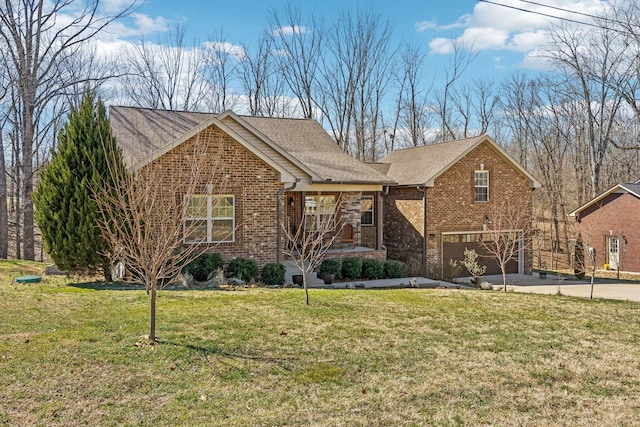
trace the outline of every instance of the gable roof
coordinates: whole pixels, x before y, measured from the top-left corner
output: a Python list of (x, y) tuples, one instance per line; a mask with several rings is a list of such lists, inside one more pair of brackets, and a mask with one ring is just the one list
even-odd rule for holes
[(339, 147), (317, 121), (309, 119), (294, 119), (247, 116), (240, 116), (244, 121), (319, 175), (325, 181), (355, 183), (366, 182), (395, 183), (388, 176), (375, 170), (368, 165), (359, 161), (346, 153)]
[(586, 209), (598, 203), (608, 196), (615, 193), (627, 193), (632, 195), (640, 199), (640, 183), (637, 181), (633, 183), (624, 183), (618, 184), (612, 187), (599, 195), (580, 207), (569, 214), (569, 216), (574, 217), (579, 214)]
[(239, 116), (230, 111), (220, 114), (146, 109), (140, 108), (112, 106), (109, 111), (112, 130), (118, 144), (122, 147), (125, 161), (130, 167), (138, 168), (156, 159), (208, 127), (213, 125), (219, 128), (273, 167), (288, 176), (288, 181), (294, 181), (295, 177), (304, 176), (311, 182), (354, 183), (372, 184), (393, 183), (391, 179), (348, 155), (340, 149), (318, 122), (310, 119), (292, 119), (246, 116)]
[(517, 170), (530, 180), (532, 188), (538, 188), (542, 185), (525, 169), (492, 139), (486, 135), (479, 136), (416, 147), (397, 150), (395, 150), (380, 160), (379, 163), (389, 164), (387, 175), (402, 185), (418, 185), (433, 186), (436, 179), (471, 151), (484, 142), (488, 143), (495, 149)]

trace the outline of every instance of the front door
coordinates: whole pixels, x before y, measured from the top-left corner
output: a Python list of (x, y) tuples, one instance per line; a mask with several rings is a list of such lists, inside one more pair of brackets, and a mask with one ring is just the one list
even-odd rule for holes
[(616, 237), (610, 237), (609, 239), (608, 248), (609, 268), (613, 270), (618, 270), (619, 266), (619, 239)]

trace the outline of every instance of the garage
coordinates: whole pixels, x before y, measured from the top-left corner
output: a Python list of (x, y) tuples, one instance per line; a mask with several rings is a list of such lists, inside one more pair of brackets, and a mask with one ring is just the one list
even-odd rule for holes
[[(447, 233), (442, 235), (442, 245), (443, 263), (448, 263), (450, 259), (461, 261), (464, 259), (464, 249), (474, 249), (479, 256), (479, 264), (486, 265), (487, 269), (485, 275), (497, 275), (502, 273), (498, 265), (482, 246), (480, 240), (484, 235), (480, 232), (467, 232), (465, 233)], [(517, 258), (508, 262), (506, 268), (506, 273), (519, 273), (519, 263)], [(485, 239), (488, 237), (485, 235)]]

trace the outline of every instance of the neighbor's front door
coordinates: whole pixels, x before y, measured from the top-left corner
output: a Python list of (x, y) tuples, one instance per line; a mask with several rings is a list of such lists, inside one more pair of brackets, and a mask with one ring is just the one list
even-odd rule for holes
[(616, 237), (610, 237), (608, 241), (608, 248), (609, 268), (616, 271), (619, 267), (619, 239)]

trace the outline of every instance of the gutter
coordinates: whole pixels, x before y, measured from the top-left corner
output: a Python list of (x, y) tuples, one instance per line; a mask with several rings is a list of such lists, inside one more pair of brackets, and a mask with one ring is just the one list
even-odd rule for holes
[(276, 207), (277, 227), (277, 255), (276, 260), (278, 263), (282, 263), (282, 217), (282, 197), (283, 193), (291, 191), (295, 189), (300, 179), (296, 179), (296, 182), (293, 183), (292, 186), (283, 188), (277, 191), (277, 203)]

